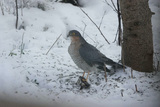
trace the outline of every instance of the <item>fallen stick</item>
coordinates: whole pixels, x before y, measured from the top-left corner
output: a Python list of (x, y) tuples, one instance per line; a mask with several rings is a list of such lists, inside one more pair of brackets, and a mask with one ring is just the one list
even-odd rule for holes
[(60, 35), (53, 44), (47, 52), (46, 55), (48, 54), (51, 49), (61, 36), (63, 34), (60, 34)]

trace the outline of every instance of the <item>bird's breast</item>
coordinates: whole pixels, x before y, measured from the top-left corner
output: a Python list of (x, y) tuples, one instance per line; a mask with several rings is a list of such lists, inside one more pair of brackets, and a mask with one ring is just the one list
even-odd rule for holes
[(72, 59), (77, 66), (86, 72), (95, 70), (95, 67), (93, 66), (88, 65), (80, 55), (79, 52), (80, 45), (72, 43), (71, 43), (68, 49), (68, 53), (69, 53)]
[(79, 67), (81, 65), (79, 64), (83, 62), (83, 60), (80, 55), (79, 52), (79, 47), (75, 44), (71, 43), (68, 49), (68, 52), (70, 55), (75, 64)]

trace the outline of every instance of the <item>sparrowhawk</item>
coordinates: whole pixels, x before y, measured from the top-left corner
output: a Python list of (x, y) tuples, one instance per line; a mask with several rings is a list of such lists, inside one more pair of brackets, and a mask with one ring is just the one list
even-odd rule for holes
[(71, 39), (71, 43), (68, 49), (68, 51), (72, 59), (76, 65), (84, 71), (83, 76), (84, 78), (85, 72), (88, 73), (87, 76), (86, 81), (87, 81), (89, 73), (90, 72), (100, 70), (102, 70), (107, 71), (105, 72), (105, 76), (106, 78), (106, 72), (111, 72), (110, 71), (106, 66), (107, 65), (109, 65), (113, 67), (114, 68), (122, 68), (124, 67), (120, 64), (119, 64), (108, 58), (97, 49), (86, 41), (77, 30), (72, 30), (70, 31), (69, 32), (69, 33), (67, 37), (70, 37)]

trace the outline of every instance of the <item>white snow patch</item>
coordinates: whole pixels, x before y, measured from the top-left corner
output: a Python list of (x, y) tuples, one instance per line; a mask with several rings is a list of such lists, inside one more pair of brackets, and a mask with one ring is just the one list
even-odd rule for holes
[[(90, 89), (80, 91), (76, 84), (78, 77), (82, 75), (83, 71), (78, 68), (73, 62), (70, 57), (67, 50), (70, 43), (66, 36), (69, 30), (76, 29), (82, 33), (86, 23), (86, 28), (83, 37), (90, 43), (95, 46), (108, 57), (117, 62), (121, 59), (121, 48), (115, 43), (113, 43), (117, 29), (118, 22), (116, 13), (102, 0), (82, 0), (81, 3), (86, 5), (82, 8), (95, 22), (99, 26), (102, 17), (105, 11), (106, 11), (101, 27), (101, 29), (105, 36), (111, 44), (109, 45), (100, 34), (100, 33), (94, 25), (80, 9), (70, 4), (59, 3), (57, 2), (53, 3), (49, 2), (49, 9), (45, 11), (32, 7), (23, 9), (23, 16), (20, 15), (19, 26), (24, 22), (25, 30), (15, 30), (15, 16), (12, 14), (5, 11), (5, 15), (0, 15), (0, 62), (0, 99), (6, 99), (29, 102), (45, 103), (52, 104), (54, 103), (83, 105), (90, 106), (102, 106), (100, 107), (109, 106), (121, 106), (126, 107), (131, 106), (152, 107), (150, 106), (158, 107), (160, 96), (160, 72), (156, 72), (147, 74), (133, 71), (133, 78), (131, 78), (131, 73), (130, 68), (127, 68), (125, 73), (123, 70), (118, 70), (115, 75), (109, 76), (108, 74), (108, 81), (106, 84), (104, 77), (104, 72), (91, 73), (89, 77), (89, 82), (91, 85)], [(150, 0), (150, 9), (156, 13), (152, 18), (154, 41), (156, 52), (159, 52), (159, 31), (160, 25), (155, 22), (159, 21), (159, 15), (160, 9), (158, 0), (156, 3)], [(46, 54), (51, 46), (61, 33), (62, 35), (47, 55)], [(138, 92), (137, 92), (134, 85), (137, 85)], [(22, 41), (22, 36), (24, 33), (23, 44)], [(21, 49), (24, 43), (24, 49), (22, 50)], [(24, 54), (20, 53), (23, 51)]]

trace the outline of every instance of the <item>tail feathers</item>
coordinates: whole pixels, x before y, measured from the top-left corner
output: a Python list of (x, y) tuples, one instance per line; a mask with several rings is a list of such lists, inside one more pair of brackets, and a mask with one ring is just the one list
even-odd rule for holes
[[(116, 70), (117, 69), (121, 69), (126, 68), (126, 67), (122, 65), (115, 62), (112, 62), (112, 64), (107, 64), (105, 65), (110, 65), (112, 69), (114, 69), (115, 72)], [(110, 72), (110, 71), (106, 66), (104, 69), (104, 64), (103, 66), (102, 64), (97, 67), (97, 68), (104, 71), (106, 70), (106, 72)]]
[(117, 69), (119, 69), (126, 68), (126, 67), (120, 64), (116, 63), (112, 65), (112, 68)]
[(106, 72), (110, 72), (110, 71), (106, 66), (104, 69), (104, 66), (98, 66), (97, 68), (104, 71), (106, 70)]
[(113, 61), (114, 60), (109, 59), (108, 58), (106, 62), (105, 60), (105, 64), (108, 65), (112, 66), (112, 68), (117, 69), (121, 69), (126, 67), (118, 63)]

